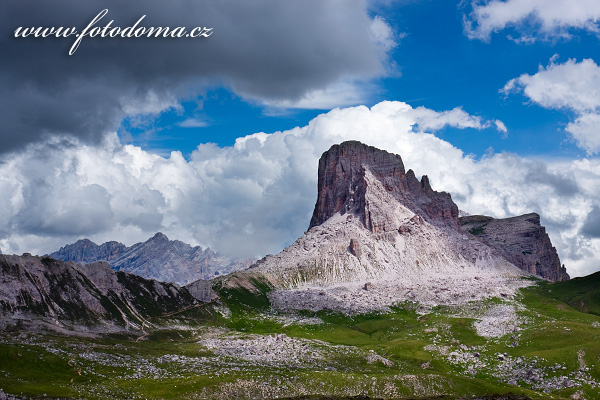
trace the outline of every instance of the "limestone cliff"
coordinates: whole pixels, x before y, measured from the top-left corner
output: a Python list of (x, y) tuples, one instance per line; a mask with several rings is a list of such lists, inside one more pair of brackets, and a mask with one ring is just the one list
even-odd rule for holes
[(374, 192), (367, 189), (367, 173), (371, 174), (373, 179), (378, 180), (387, 193), (396, 201), (417, 215), (434, 224), (458, 228), (458, 208), (448, 193), (432, 191), (427, 175), (419, 181), (412, 170), (406, 172), (400, 156), (354, 141), (349, 141), (332, 147), (320, 158), (318, 173), (318, 196), (309, 228), (319, 225), (337, 213), (351, 213), (360, 218), (366, 228), (375, 233), (391, 231), (398, 228), (397, 222), (389, 219), (390, 215), (380, 208), (379, 198), (371, 196)]
[(570, 279), (565, 267), (561, 265), (556, 249), (552, 245), (549, 237), (544, 228), (540, 223), (540, 217), (536, 212), (515, 217), (500, 219), (478, 215), (468, 216), (459, 218), (462, 231), (471, 234), (485, 244), (497, 250), (509, 261), (521, 269), (525, 271), (551, 281), (564, 281)]

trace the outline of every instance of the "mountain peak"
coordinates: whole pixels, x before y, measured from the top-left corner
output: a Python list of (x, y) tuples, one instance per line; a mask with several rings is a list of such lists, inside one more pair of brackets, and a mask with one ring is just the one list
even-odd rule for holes
[(447, 193), (434, 191), (426, 175), (419, 181), (412, 170), (405, 171), (404, 165), (400, 156), (356, 141), (349, 141), (333, 146), (320, 157), (318, 173), (318, 197), (309, 228), (320, 225), (337, 213), (351, 213), (360, 218), (366, 228), (374, 232), (392, 230), (394, 225), (384, 221), (386, 213), (374, 208), (381, 208), (382, 198), (390, 196), (413, 212), (429, 222), (458, 229), (458, 208)]
[(162, 232), (158, 232), (149, 240), (154, 241), (169, 241), (168, 237), (164, 234)]
[[(381, 310), (398, 302), (408, 301), (431, 305), (447, 304), (458, 305), (492, 297), (510, 297), (518, 288), (529, 285), (531, 281), (519, 279), (531, 273), (553, 280), (558, 277), (544, 272), (556, 269), (552, 246), (536, 214), (528, 214), (493, 225), (491, 217), (478, 216), (468, 217), (479, 224), (489, 224), (490, 237), (497, 242), (478, 237), (486, 230), (485, 225), (464, 233), (459, 224), (459, 210), (448, 193), (434, 191), (426, 174), (419, 180), (411, 169), (406, 171), (400, 156), (353, 141), (333, 146), (320, 157), (318, 172), (318, 196), (308, 231), (279, 254), (266, 256), (247, 270), (232, 274), (218, 282), (221, 287), (259, 288), (257, 282), (272, 287), (268, 297), (274, 307), (282, 310), (331, 309), (351, 314)], [(516, 260), (513, 256), (515, 252), (527, 257)], [(513, 244), (520, 246), (515, 251)]]
[(80, 239), (75, 242), (74, 245), (98, 246), (97, 245), (97, 244), (87, 238), (83, 238), (85, 239)]

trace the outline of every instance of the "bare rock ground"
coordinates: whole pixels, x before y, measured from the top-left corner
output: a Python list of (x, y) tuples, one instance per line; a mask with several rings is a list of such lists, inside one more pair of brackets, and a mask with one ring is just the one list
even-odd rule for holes
[(236, 358), (262, 365), (273, 365), (293, 367), (298, 366), (317, 368), (327, 368), (337, 354), (355, 355), (361, 351), (356, 348), (347, 346), (334, 346), (318, 340), (299, 339), (289, 337), (284, 334), (264, 335), (242, 335), (237, 334), (202, 339), (198, 343), (220, 356)]
[(498, 338), (513, 332), (517, 332), (520, 330), (520, 326), (525, 320), (516, 313), (516, 305), (512, 304), (498, 304), (492, 306), (483, 313), (483, 315), (479, 316), (480, 320), (474, 323), (474, 325), (478, 335), (489, 338), (491, 337)]
[[(421, 303), (425, 308), (441, 304), (458, 305), (494, 297), (511, 298), (518, 288), (528, 286), (531, 282), (523, 278), (526, 274), (500, 257), (492, 250), (478, 242), (452, 231), (440, 232), (439, 228), (408, 214), (403, 226), (407, 226), (410, 232), (385, 234), (374, 234), (362, 228), (359, 222), (350, 215), (337, 214), (322, 225), (312, 229), (277, 256), (269, 257), (249, 271), (259, 272), (273, 283), (276, 289), (269, 294), (273, 306), (277, 309), (287, 311), (306, 309), (315, 311), (326, 309), (339, 311), (350, 314), (389, 310), (390, 306), (405, 302)], [(349, 248), (351, 240), (360, 245), (360, 256), (353, 255)]]

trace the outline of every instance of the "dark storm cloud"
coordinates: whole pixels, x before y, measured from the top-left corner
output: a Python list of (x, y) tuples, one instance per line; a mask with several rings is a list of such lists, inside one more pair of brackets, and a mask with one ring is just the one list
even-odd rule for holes
[(581, 234), (587, 237), (594, 238), (600, 238), (600, 206), (595, 205), (592, 210), (588, 215), (581, 230)]
[[(297, 100), (308, 91), (322, 88), (341, 79), (368, 79), (385, 73), (385, 50), (374, 42), (364, 0), (339, 2), (320, 0), (284, 1), (273, 0), (249, 1), (198, 1), (186, 0), (167, 2), (156, 0), (140, 2), (71, 0), (50, 2), (9, 0), (0, 5), (1, 44), (3, 61), (0, 67), (0, 87), (2, 91), (0, 114), (2, 120), (0, 152), (14, 150), (47, 134), (71, 134), (90, 142), (97, 141), (106, 131), (113, 130), (126, 113), (158, 110), (179, 98), (192, 95), (190, 88), (200, 89), (207, 84), (225, 85), (244, 97), (266, 101)], [(147, 15), (140, 26), (207, 27), (214, 29), (212, 36), (200, 39), (130, 38), (84, 38), (73, 56), (67, 54), (76, 38), (15, 38), (13, 32), (17, 27), (76, 27), (79, 32), (104, 8), (110, 11), (97, 25), (102, 26), (114, 19), (113, 26), (132, 26), (143, 15)], [(152, 106), (150, 98), (163, 103)]]
[(546, 185), (552, 188), (557, 195), (563, 197), (571, 197), (579, 193), (580, 189), (575, 178), (566, 174), (558, 172), (549, 172), (547, 163), (539, 162), (532, 162), (525, 177), (526, 180), (533, 184), (539, 184)]

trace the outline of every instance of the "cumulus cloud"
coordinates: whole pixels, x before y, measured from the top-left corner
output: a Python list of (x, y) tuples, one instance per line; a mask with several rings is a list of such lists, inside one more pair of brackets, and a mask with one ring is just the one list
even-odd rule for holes
[(580, 148), (585, 149), (590, 155), (600, 152), (600, 136), (598, 128), (600, 120), (600, 67), (591, 59), (585, 59), (580, 62), (571, 59), (561, 64), (555, 63), (555, 56), (547, 67), (540, 66), (538, 71), (535, 75), (524, 74), (509, 81), (501, 91), (507, 95), (514, 92), (521, 92), (533, 102), (545, 108), (566, 110), (571, 112), (576, 116), (575, 120), (569, 123), (565, 128), (572, 136)]
[(572, 29), (583, 30), (598, 35), (600, 31), (599, 25), (600, 17), (600, 3), (595, 0), (488, 0), (484, 1), (471, 1), (471, 12), (464, 19), (465, 31), (469, 38), (489, 41), (492, 33), (496, 33), (507, 28), (515, 28), (522, 36), (512, 39), (518, 42), (529, 43), (536, 41), (537, 39), (570, 38)]
[[(437, 112), (423, 107), (419, 107), (408, 112), (415, 118), (416, 124), (421, 131), (429, 132), (438, 130), (446, 126), (450, 126), (463, 129), (468, 128), (482, 129), (490, 127), (493, 123), (490, 121), (483, 121), (481, 117), (471, 115), (467, 113), (459, 107), (452, 110), (441, 112)], [(506, 128), (502, 122), (498, 120), (494, 123), (499, 131), (505, 132)]]
[(498, 131), (503, 133), (503, 138), (507, 138), (506, 137), (508, 133), (508, 130), (505, 124), (500, 120), (495, 120), (494, 123)]
[[(371, 79), (385, 76), (390, 70), (388, 53), (395, 45), (396, 38), (390, 27), (381, 17), (368, 15), (366, 0), (349, 0), (342, 4), (336, 0), (313, 0), (291, 1), (261, 0), (246, 2), (224, 0), (216, 2), (188, 0), (170, 1), (168, 8), (161, 0), (150, 0), (136, 3), (111, 0), (40, 2), (33, 7), (28, 1), (8, 0), (0, 3), (0, 24), (6, 31), (0, 38), (4, 62), (0, 64), (0, 86), (3, 94), (0, 108), (2, 152), (12, 151), (49, 135), (63, 134), (78, 138), (85, 143), (100, 143), (106, 133), (114, 131), (124, 117), (139, 114), (156, 114), (166, 109), (177, 107), (182, 99), (197, 95), (205, 87), (223, 86), (244, 98), (264, 104), (279, 103), (283, 107), (320, 108), (354, 104), (365, 100), (365, 87)], [(19, 27), (77, 27), (80, 31), (103, 9), (110, 10), (98, 26), (114, 21), (113, 26), (127, 27), (146, 14), (142, 26), (185, 27), (191, 29), (197, 26), (214, 28), (212, 36), (203, 39), (111, 38), (84, 38), (76, 53), (68, 56), (73, 39), (15, 38), (9, 33)]]
[(440, 129), (447, 125), (482, 128), (496, 123), (470, 116), (464, 110), (441, 112), (413, 107), (401, 102), (382, 102), (370, 108), (362, 106), (332, 110), (311, 120), (308, 125), (281, 132), (268, 133), (260, 132), (237, 139), (234, 146), (221, 148), (213, 144), (201, 144), (187, 160), (178, 151), (165, 158), (145, 152), (138, 147), (121, 144), (116, 136), (109, 137), (100, 146), (82, 145), (76, 141), (30, 146), (26, 151), (6, 158), (0, 169), (0, 248), (5, 252), (48, 252), (86, 235), (95, 241), (118, 240), (129, 244), (146, 239), (159, 229), (174, 238), (203, 245), (237, 256), (258, 256), (279, 251), (298, 237), (307, 229), (315, 202), (318, 157), (332, 145), (347, 140), (358, 140), (401, 155), (406, 167), (429, 176), (434, 189), (450, 192), (461, 209), (471, 213), (505, 217), (531, 212), (539, 213), (570, 272), (577, 276), (597, 269), (600, 256), (600, 239), (587, 234), (595, 225), (589, 216), (600, 201), (600, 161), (596, 159), (550, 163), (509, 154), (493, 154), (477, 160), (423, 129)]
[(565, 129), (572, 135), (579, 147), (585, 149), (590, 153), (594, 154), (600, 151), (600, 114), (581, 114), (576, 120), (568, 124)]

